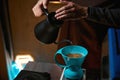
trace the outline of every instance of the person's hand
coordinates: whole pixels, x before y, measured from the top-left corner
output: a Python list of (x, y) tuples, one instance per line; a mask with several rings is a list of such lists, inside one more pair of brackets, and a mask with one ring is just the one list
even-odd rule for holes
[(41, 9), (41, 7), (45, 7), (43, 8), (47, 9), (47, 7), (49, 0), (39, 0), (32, 9), (33, 12), (36, 17), (38, 17), (42, 15), (43, 13)]
[(84, 7), (74, 3), (72, 2), (64, 1), (62, 1), (68, 5), (66, 5), (56, 10), (56, 16), (55, 14), (56, 19), (61, 20), (73, 20), (76, 19), (74, 20), (78, 19), (82, 19), (87, 17), (87, 11), (88, 7)]

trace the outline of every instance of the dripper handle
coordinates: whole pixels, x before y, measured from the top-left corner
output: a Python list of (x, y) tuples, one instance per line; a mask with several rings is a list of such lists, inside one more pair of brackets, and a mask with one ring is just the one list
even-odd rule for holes
[[(66, 67), (66, 64), (63, 58), (61, 53), (56, 53), (54, 56), (55, 63), (59, 66), (63, 68)], [(56, 59), (58, 59), (59, 57), (60, 61)]]
[(43, 7), (41, 7), (41, 9), (45, 14), (47, 17), (49, 14), (49, 13), (48, 9), (46, 9)]

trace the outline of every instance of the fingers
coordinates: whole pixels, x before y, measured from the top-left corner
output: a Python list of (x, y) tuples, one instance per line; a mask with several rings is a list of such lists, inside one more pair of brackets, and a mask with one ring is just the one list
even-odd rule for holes
[(48, 0), (39, 0), (32, 9), (33, 12), (36, 17), (38, 17), (42, 15), (43, 13), (41, 9), (42, 5), (46, 10), (48, 4)]
[(72, 13), (67, 13), (69, 14), (62, 15), (56, 18), (59, 20), (62, 20), (60, 19), (65, 20), (73, 19), (75, 15)]
[(75, 11), (75, 7), (74, 3), (70, 2), (67, 2), (68, 4), (62, 7), (57, 10), (56, 9), (56, 13), (55, 17), (58, 19), (64, 19), (69, 17), (73, 17), (74, 16), (70, 14), (76, 14), (74, 13)]
[(78, 19), (82, 19), (87, 18), (88, 14), (88, 12), (87, 14), (88, 8), (86, 7), (84, 7), (72, 2), (70, 2), (64, 1), (68, 4), (62, 7), (57, 10), (56, 9), (56, 14), (55, 15), (56, 19), (62, 20), (73, 19), (73, 20)]
[(71, 17), (71, 18), (75, 17), (75, 12), (74, 14), (75, 10), (74, 12), (75, 8), (71, 8), (67, 10), (65, 10), (60, 12), (55, 15), (56, 19), (60, 19), (67, 18)]
[(46, 10), (47, 9), (48, 1), (43, 1), (43, 6)]
[(56, 9), (56, 13), (58, 13), (71, 8), (74, 7), (74, 4), (70, 2), (65, 1), (64, 3), (68, 4), (62, 7), (57, 10)]
[(41, 11), (40, 7), (42, 4), (39, 0), (32, 9), (33, 12), (36, 17), (38, 17), (42, 15), (42, 9)]

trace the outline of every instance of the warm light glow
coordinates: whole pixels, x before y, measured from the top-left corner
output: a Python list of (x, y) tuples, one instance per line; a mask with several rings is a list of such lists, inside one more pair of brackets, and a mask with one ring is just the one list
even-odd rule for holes
[(34, 59), (31, 55), (27, 54), (29, 55), (17, 55), (15, 61), (20, 70), (22, 70), (29, 61), (34, 61)]
[(61, 2), (59, 1), (50, 1), (50, 3), (57, 4), (61, 4)]

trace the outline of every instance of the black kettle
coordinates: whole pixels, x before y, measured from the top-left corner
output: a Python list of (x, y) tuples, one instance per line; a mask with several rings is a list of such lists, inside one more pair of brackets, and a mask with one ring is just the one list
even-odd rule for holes
[(49, 14), (48, 9), (44, 9), (42, 6), (42, 10), (47, 17), (48, 18), (44, 20), (39, 23), (35, 26), (34, 31), (36, 38), (41, 42), (46, 44), (50, 44), (55, 42), (57, 38), (60, 26), (64, 23), (63, 22), (62, 20), (58, 20), (54, 17), (55, 13), (56, 12), (50, 12)]

